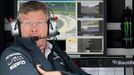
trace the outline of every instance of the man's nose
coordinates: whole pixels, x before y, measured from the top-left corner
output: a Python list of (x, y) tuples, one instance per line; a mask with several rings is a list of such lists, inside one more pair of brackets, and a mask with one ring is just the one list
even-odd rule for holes
[(32, 28), (32, 32), (37, 32), (37, 28)]
[(37, 24), (36, 23), (32, 23), (32, 32), (37, 32)]

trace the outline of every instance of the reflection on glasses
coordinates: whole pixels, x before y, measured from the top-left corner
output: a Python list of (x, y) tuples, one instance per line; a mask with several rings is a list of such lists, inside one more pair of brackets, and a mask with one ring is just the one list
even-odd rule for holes
[(38, 26), (43, 26), (47, 24), (47, 21), (43, 20), (38, 20), (40, 21), (34, 22), (26, 21), (20, 22), (22, 26), (29, 27), (30, 27), (34, 24), (33, 23), (37, 25)]

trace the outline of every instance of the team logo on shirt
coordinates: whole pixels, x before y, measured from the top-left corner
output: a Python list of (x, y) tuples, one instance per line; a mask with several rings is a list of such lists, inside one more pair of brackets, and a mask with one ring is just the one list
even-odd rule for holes
[(7, 61), (7, 65), (9, 65), (10, 70), (12, 70), (20, 65), (22, 65), (26, 64), (26, 63), (21, 53), (13, 53), (9, 55), (5, 58)]
[(52, 58), (55, 60), (60, 61), (58, 62), (62, 65), (64, 65), (64, 62), (62, 58), (55, 52), (53, 52), (54, 57)]

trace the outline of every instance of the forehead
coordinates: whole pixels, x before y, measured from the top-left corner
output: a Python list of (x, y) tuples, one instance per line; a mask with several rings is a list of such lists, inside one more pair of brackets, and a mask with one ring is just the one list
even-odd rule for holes
[(39, 10), (37, 11), (32, 11), (25, 14), (24, 13), (20, 13), (18, 18), (21, 20), (26, 20), (26, 19), (30, 20), (34, 20), (38, 19), (36, 20), (41, 19), (47, 19), (48, 17), (49, 16), (42, 11), (43, 10)]

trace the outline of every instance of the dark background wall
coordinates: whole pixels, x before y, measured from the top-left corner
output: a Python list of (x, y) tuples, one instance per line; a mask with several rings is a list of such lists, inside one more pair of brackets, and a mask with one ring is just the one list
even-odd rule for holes
[(123, 11), (125, 7), (125, 0), (107, 0), (107, 22), (120, 22), (121, 20), (120, 21), (121, 16), (123, 13)]
[(4, 9), (3, 2), (4, 4), (3, 0), (1, 0), (0, 3), (0, 11), (1, 9), (0, 14), (0, 54), (1, 52), (4, 48), (5, 47), (4, 38), (4, 18), (3, 20), (4, 16), (4, 11), (3, 7)]
[[(116, 25), (117, 24), (113, 25), (115, 23), (118, 23), (117, 26), (118, 28), (120, 26), (119, 22), (120, 24), (121, 20), (121, 15), (122, 15), (125, 8), (125, 0), (107, 0), (107, 25), (108, 27), (108, 23), (114, 23), (112, 24), (111, 25), (116, 26)], [(124, 46), (122, 44), (121, 31), (120, 29), (114, 29), (112, 30), (107, 30), (107, 47), (110, 48), (121, 48)], [(114, 28), (115, 28), (117, 27), (112, 27)], [(109, 26), (111, 27), (113, 26)]]
[(18, 0), (0, 0), (0, 11), (1, 9), (0, 14), (0, 55), (1, 53), (6, 47), (8, 40), (8, 39), (12, 39), (9, 37), (11, 35), (8, 35), (8, 38), (7, 35), (9, 31), (5, 31), (4, 29), (5, 21), (4, 21), (7, 17), (7, 19), (12, 18), (13, 20), (16, 16), (16, 11), (17, 7), (15, 6), (17, 6), (17, 2), (16, 1)]

